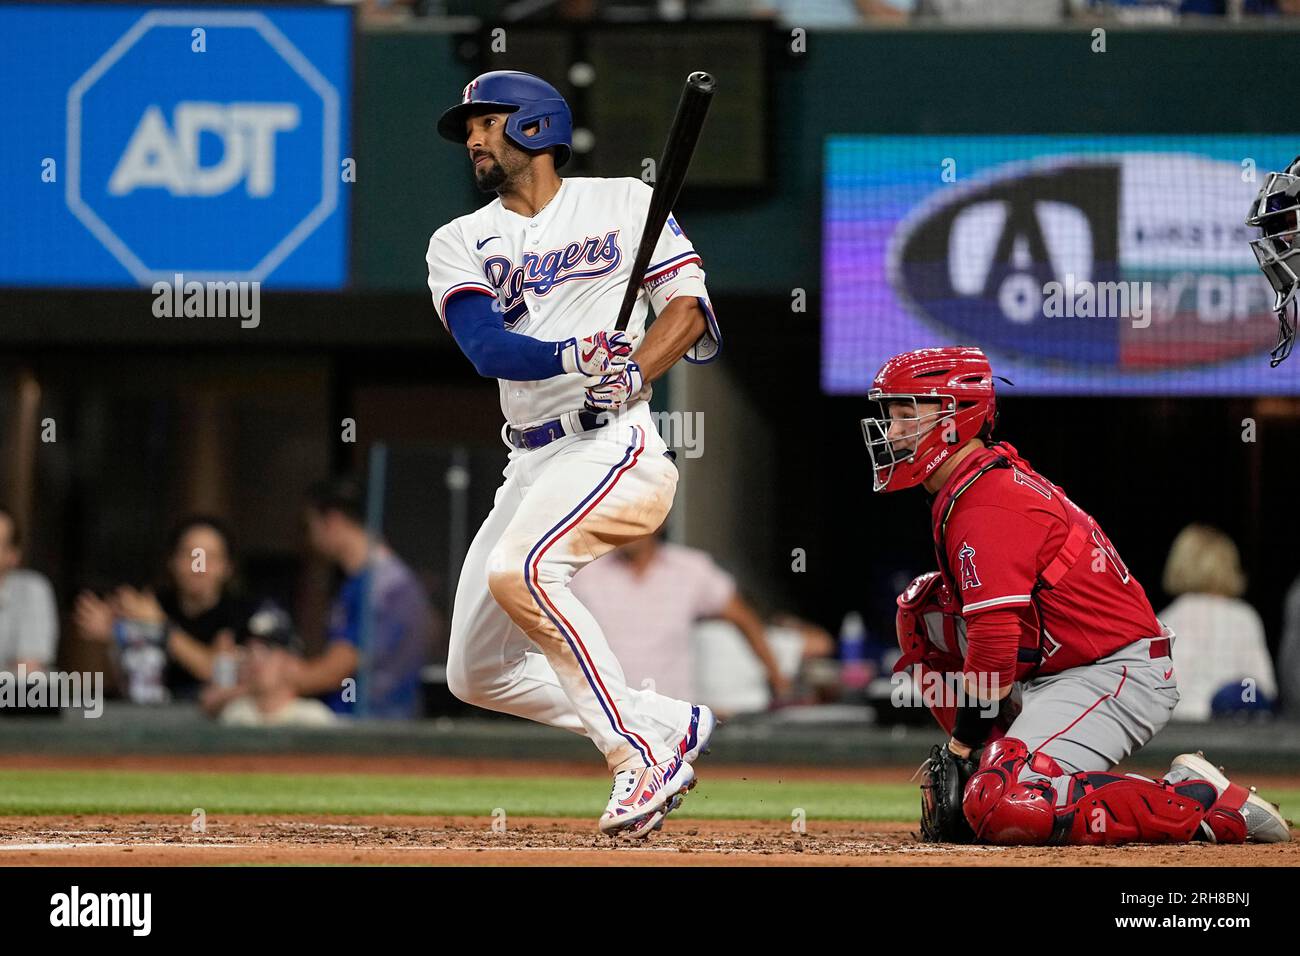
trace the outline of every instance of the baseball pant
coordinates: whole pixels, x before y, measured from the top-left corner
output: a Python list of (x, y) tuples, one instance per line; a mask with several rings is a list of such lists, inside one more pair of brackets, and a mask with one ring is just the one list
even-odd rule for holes
[(689, 725), (691, 704), (644, 689), (631, 689), (597, 622), (569, 589), (570, 578), (588, 563), (623, 544), (657, 531), (671, 508), (679, 476), (643, 402), (600, 429), (564, 437), (534, 451), (512, 451), (493, 508), (470, 547), (459, 579), (452, 618), (447, 674), (450, 691), (468, 703), (583, 734), (596, 743), (613, 771), (667, 761)]
[[(1170, 652), (1158, 649), (1160, 656), (1152, 657), (1153, 637), (1134, 642), (1104, 659), (1045, 677), (1031, 679), (1021, 684), (1022, 710), (1007, 731), (1007, 736), (1022, 741), (1031, 752), (1045, 754), (1055, 760), (1066, 776), (1050, 777), (1033, 771), (1026, 765), (1018, 778), (1022, 781), (1050, 779), (1061, 806), (1069, 796), (1068, 775), (1079, 772), (1106, 771), (1149, 742), (1167, 723), (1179, 699)], [(1175, 634), (1165, 627), (1162, 636), (1172, 649)]]

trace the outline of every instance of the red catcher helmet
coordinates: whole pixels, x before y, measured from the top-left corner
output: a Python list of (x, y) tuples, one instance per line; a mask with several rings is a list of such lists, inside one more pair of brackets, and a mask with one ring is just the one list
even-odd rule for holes
[[(997, 419), (992, 369), (983, 351), (972, 347), (945, 347), (913, 350), (888, 359), (877, 374), (867, 397), (879, 404), (881, 417), (861, 419), (864, 436), (873, 465), (873, 491), (895, 491), (918, 485), (947, 459), (952, 450), (975, 438), (988, 438)], [(922, 402), (939, 402), (938, 409), (921, 412)], [(903, 414), (891, 413), (891, 406), (903, 405)]]

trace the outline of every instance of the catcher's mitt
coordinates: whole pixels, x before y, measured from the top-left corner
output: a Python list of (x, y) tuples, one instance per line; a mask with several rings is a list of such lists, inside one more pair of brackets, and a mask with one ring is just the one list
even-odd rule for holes
[(978, 754), (974, 753), (968, 758), (957, 757), (945, 744), (935, 745), (921, 769), (921, 833), (924, 840), (931, 842), (958, 843), (970, 843), (974, 841), (974, 834), (965, 817), (962, 808), (962, 796), (966, 783), (978, 768)]

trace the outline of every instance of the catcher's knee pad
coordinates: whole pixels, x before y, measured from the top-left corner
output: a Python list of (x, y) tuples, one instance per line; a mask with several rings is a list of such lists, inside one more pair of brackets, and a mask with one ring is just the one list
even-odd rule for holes
[(1052, 841), (1057, 825), (1054, 788), (1045, 781), (1020, 782), (1018, 777), (1033, 757), (1021, 740), (1003, 737), (986, 747), (978, 770), (967, 783), (963, 797), (963, 811), (977, 839), (990, 843), (1008, 845), (1040, 845)]

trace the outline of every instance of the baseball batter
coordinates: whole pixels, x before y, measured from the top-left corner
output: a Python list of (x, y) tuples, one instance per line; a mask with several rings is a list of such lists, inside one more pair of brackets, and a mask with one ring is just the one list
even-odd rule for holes
[(1194, 840), (1276, 842), (1290, 840), (1289, 827), (1273, 805), (1232, 782), (1199, 754), (1179, 755), (1162, 781), (1108, 771), (1163, 729), (1178, 700), (1173, 654), (1176, 636), (1158, 621), (1143, 590), (1099, 525), (1005, 442), (990, 443), (997, 412), (993, 376), (986, 356), (976, 348), (934, 348), (899, 354), (880, 368), (868, 397), (880, 404), (881, 416), (862, 420), (873, 469), (874, 491), (893, 491), (921, 484), (932, 497), (932, 528), (939, 571), (918, 578), (897, 601), (901, 666), (919, 677), (952, 672), (962, 693), (930, 708), (952, 739), (931, 753), (923, 793), (923, 830), (933, 839), (1008, 844), (1174, 842)]
[[(459, 580), (451, 624), (448, 676), (450, 690), (466, 702), (584, 734), (601, 750), (615, 779), (599, 828), (612, 835), (641, 838), (657, 828), (695, 782), (693, 762), (705, 749), (715, 722), (708, 708), (630, 687), (594, 618), (568, 588), (577, 570), (614, 548), (656, 531), (670, 510), (677, 482), (677, 470), (649, 415), (650, 384), (682, 358), (702, 364), (716, 357), (721, 342), (698, 253), (671, 216), (658, 242), (626, 332), (613, 332), (653, 190), (638, 179), (559, 178), (571, 151), (572, 114), (558, 91), (539, 78), (519, 72), (495, 71), (478, 76), (437, 123), (441, 136), (465, 146), (479, 189), (497, 194), (493, 202), (436, 230), (427, 248), (428, 280), (437, 314), (480, 374), (498, 380), (508, 460), (494, 506), (469, 549)], [(648, 309), (657, 317), (646, 331)]]

